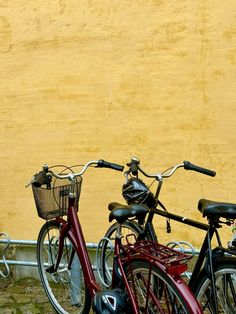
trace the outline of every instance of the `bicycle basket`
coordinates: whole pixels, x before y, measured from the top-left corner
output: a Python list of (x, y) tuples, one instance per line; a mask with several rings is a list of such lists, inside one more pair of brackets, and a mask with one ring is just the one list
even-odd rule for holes
[[(32, 185), (33, 194), (38, 214), (40, 218), (47, 220), (66, 215), (68, 207), (68, 196), (70, 189), (70, 184), (62, 185), (63, 181), (64, 180), (57, 180), (61, 185), (55, 186), (55, 182), (51, 188), (41, 187), (36, 187)], [(75, 190), (76, 192), (76, 196), (75, 205), (78, 211), (78, 205), (81, 189), (82, 177), (77, 177), (77, 181)]]

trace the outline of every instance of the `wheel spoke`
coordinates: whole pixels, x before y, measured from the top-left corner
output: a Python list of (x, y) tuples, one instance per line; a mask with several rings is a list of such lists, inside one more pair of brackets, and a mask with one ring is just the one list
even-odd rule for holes
[(87, 290), (79, 260), (79, 259), (72, 244), (68, 238), (65, 238), (61, 260), (60, 259), (58, 269), (56, 269), (57, 259), (59, 248), (59, 236), (60, 234), (59, 225), (53, 223), (48, 223), (46, 227), (42, 228), (39, 237), (37, 247), (37, 253), (40, 277), (45, 291), (54, 309), (60, 314), (78, 314), (87, 313), (90, 306), (90, 298)]
[(159, 270), (157, 267), (153, 266), (150, 269), (150, 264), (144, 261), (138, 261), (132, 263), (131, 267), (129, 267), (129, 272), (128, 276), (131, 288), (139, 307), (140, 313), (149, 314), (185, 314), (189, 312), (185, 303), (181, 297), (178, 289), (165, 273)]
[[(222, 263), (215, 272), (215, 280), (216, 280), (215, 284), (216, 288), (217, 304), (217, 308), (218, 314), (236, 314), (236, 264), (225, 265), (222, 261)], [(201, 305), (204, 314), (211, 314), (215, 313), (214, 308), (214, 301), (211, 280), (206, 276), (200, 280), (199, 287), (197, 290), (196, 295), (198, 300)]]

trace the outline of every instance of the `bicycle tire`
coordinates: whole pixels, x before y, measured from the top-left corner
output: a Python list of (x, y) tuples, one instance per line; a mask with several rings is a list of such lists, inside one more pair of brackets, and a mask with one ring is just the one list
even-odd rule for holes
[[(218, 309), (218, 313), (236, 314), (236, 263), (228, 260), (224, 261), (221, 259), (219, 263), (215, 265), (214, 272), (215, 277), (216, 281), (216, 286)], [(197, 285), (194, 290), (195, 295), (202, 308), (204, 314), (209, 314), (214, 312), (214, 306), (212, 306), (213, 298), (211, 292), (211, 282), (207, 275), (205, 271), (203, 271), (198, 278)]]
[(177, 314), (194, 314), (201, 313), (201, 311), (194, 296), (186, 284), (182, 282), (181, 289), (175, 280), (162, 270), (156, 266), (152, 266), (150, 271), (150, 263), (144, 260), (137, 260), (132, 262), (127, 268), (127, 276), (129, 284), (138, 303), (140, 314), (168, 313)]
[[(60, 224), (55, 221), (49, 221), (44, 224), (41, 229), (38, 237), (37, 246), (37, 259), (40, 278), (45, 292), (51, 304), (58, 314), (88, 314), (91, 306), (91, 300), (89, 292), (85, 282), (80, 262), (72, 243), (67, 237), (65, 238), (63, 252), (58, 271), (50, 274), (47, 268), (55, 264), (56, 258), (58, 251), (58, 243), (60, 228)], [(68, 262), (71, 258), (71, 269), (68, 268)]]
[[(99, 258), (100, 256), (100, 270), (103, 282), (106, 287), (110, 287), (112, 278), (112, 273), (113, 259), (114, 255), (110, 248), (108, 239), (114, 243), (116, 230), (117, 228), (118, 223), (117, 222), (113, 224), (112, 224), (106, 232), (104, 238), (104, 240), (101, 245)], [(141, 227), (137, 222), (131, 221), (128, 220), (121, 224), (121, 233), (123, 237), (123, 244), (125, 240), (125, 239), (128, 234), (133, 234), (137, 238), (140, 233), (142, 232)], [(130, 237), (129, 241), (135, 241), (135, 238)]]

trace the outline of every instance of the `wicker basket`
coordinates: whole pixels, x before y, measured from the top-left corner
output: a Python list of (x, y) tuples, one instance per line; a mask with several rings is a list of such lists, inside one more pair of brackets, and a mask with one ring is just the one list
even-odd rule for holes
[[(53, 188), (36, 187), (32, 185), (33, 194), (38, 214), (39, 217), (46, 220), (53, 219), (57, 217), (64, 216), (67, 214), (68, 206), (68, 196), (70, 189), (70, 183), (65, 185), (61, 185), (52, 187)], [(77, 176), (76, 191), (76, 201), (75, 203), (78, 211), (78, 204), (81, 190), (82, 178)], [(58, 180), (59, 182), (63, 180)]]

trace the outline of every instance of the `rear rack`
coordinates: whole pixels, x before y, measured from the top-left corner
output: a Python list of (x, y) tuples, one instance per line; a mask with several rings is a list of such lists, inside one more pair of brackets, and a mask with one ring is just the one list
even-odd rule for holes
[(137, 255), (141, 255), (158, 262), (164, 266), (166, 268), (180, 264), (186, 262), (193, 257), (191, 256), (193, 255), (189, 254), (183, 253), (174, 249), (148, 240), (144, 240), (140, 241), (135, 242), (137, 243), (132, 244), (128, 242), (124, 247), (127, 254), (132, 256)]

